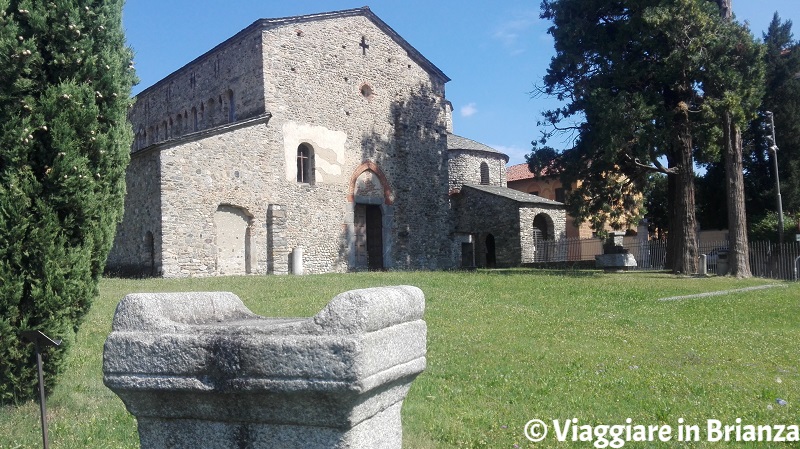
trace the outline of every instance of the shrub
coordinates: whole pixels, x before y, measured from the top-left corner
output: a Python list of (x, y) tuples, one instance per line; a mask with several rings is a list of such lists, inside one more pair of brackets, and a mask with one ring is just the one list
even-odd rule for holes
[[(769, 212), (768, 214), (751, 224), (748, 238), (751, 242), (768, 241), (775, 243), (779, 242), (778, 229), (778, 216), (777, 212)], [(798, 218), (800, 214), (793, 214), (784, 214), (784, 242), (793, 241), (798, 228)]]
[(37, 329), (52, 337), (65, 340), (61, 347), (47, 350), (46, 384), (51, 388), (77, 330), (97, 291), (97, 284), (111, 246), (115, 227), (122, 215), (125, 175), (132, 135), (127, 119), (131, 86), (136, 81), (121, 22), (122, 0), (54, 2), (26, 0), (0, 0), (0, 189), (0, 362), (0, 403), (16, 402), (33, 397), (37, 388), (32, 346), (19, 340), (20, 330)]

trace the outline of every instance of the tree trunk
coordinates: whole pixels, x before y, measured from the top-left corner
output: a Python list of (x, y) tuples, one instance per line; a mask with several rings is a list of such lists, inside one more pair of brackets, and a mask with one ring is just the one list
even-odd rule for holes
[(749, 249), (747, 233), (747, 223), (745, 207), (742, 155), (742, 139), (740, 131), (733, 121), (730, 113), (725, 113), (723, 120), (723, 128), (725, 155), (725, 162), (729, 241), (729, 274), (738, 278), (752, 277), (749, 260)]
[[(723, 116), (723, 143), (725, 154), (726, 193), (728, 214), (729, 248), (729, 274), (738, 278), (752, 277), (749, 260), (749, 248), (747, 234), (747, 221), (746, 216), (742, 158), (742, 143), (741, 132), (733, 120), (730, 112), (726, 111)], [(731, 0), (715, 0), (720, 8), (721, 17), (725, 20), (732, 20), (732, 9)]]
[(724, 19), (728, 19), (728, 20), (732, 19), (732, 9), (731, 0), (714, 0), (720, 8), (721, 15)]
[[(676, 250), (676, 245), (678, 232), (675, 223), (677, 223), (675, 202), (676, 194), (676, 180), (677, 176), (673, 175), (668, 175), (667, 180), (667, 228), (666, 251), (664, 267), (669, 270), (673, 269)], [(667, 153), (668, 167), (673, 167), (677, 165), (671, 153)]]
[(698, 252), (696, 233), (694, 170), (691, 129), (686, 103), (680, 102), (675, 109), (675, 114), (673, 122), (673, 140), (670, 151), (672, 157), (670, 163), (678, 168), (673, 184), (670, 189), (672, 205), (670, 225), (669, 246), (672, 254), (667, 257), (672, 262), (670, 267), (673, 273), (680, 274), (692, 274), (697, 273)]

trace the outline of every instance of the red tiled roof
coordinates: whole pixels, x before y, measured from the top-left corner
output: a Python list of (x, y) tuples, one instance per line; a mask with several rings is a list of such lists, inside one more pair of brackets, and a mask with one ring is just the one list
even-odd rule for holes
[(529, 179), (540, 177), (547, 177), (558, 176), (553, 170), (545, 168), (538, 176), (531, 173), (526, 162), (522, 164), (517, 164), (506, 167), (507, 173), (507, 182)]
[(526, 163), (513, 165), (507, 167), (507, 182), (534, 178), (534, 174), (530, 172), (527, 162)]

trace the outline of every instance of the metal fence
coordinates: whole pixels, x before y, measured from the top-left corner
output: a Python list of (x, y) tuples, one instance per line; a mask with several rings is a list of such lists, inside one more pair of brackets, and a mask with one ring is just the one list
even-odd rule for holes
[[(753, 242), (749, 244), (751, 272), (754, 276), (768, 278), (787, 280), (798, 280), (800, 277), (798, 273), (800, 260), (800, 242), (792, 242), (781, 245), (768, 242)], [(555, 241), (537, 241), (534, 262), (538, 263), (555, 262), (581, 262), (594, 261), (596, 255), (602, 255), (604, 240), (595, 238), (581, 239), (574, 238)], [(637, 237), (625, 237), (623, 245), (635, 258), (638, 270), (662, 270), (665, 266), (667, 241), (663, 240), (641, 240)], [(704, 242), (699, 245), (699, 254), (705, 254), (709, 274), (725, 274), (728, 266), (728, 242)]]

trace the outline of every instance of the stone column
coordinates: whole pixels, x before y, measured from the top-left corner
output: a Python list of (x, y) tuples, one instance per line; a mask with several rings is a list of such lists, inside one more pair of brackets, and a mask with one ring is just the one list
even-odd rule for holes
[(336, 296), (318, 315), (308, 318), (266, 318), (252, 314), (233, 293), (176, 293), (127, 295), (118, 305), (111, 332), (104, 346), (104, 383), (121, 398), (130, 412), (137, 418), (142, 449), (225, 449), (239, 447), (297, 449), (399, 449), (402, 445), (401, 406), (413, 380), (426, 366), (426, 323), (422, 320), (425, 299), (419, 288), (402, 286), (350, 291)]
[(269, 204), (267, 214), (267, 262), (269, 274), (289, 274), (289, 256), (290, 252), (287, 239), (287, 216), (284, 206), (275, 204)]

